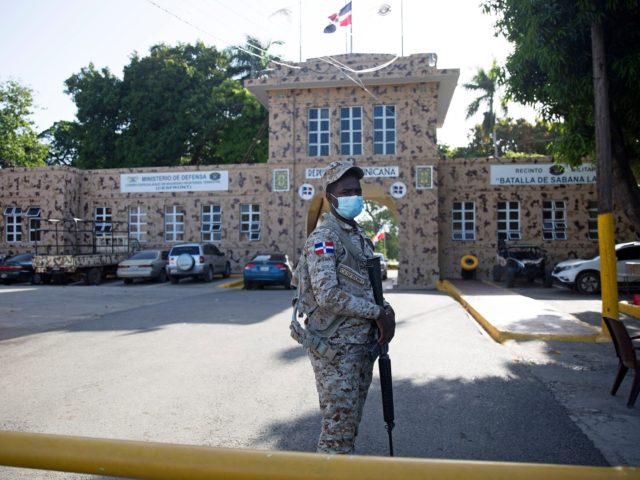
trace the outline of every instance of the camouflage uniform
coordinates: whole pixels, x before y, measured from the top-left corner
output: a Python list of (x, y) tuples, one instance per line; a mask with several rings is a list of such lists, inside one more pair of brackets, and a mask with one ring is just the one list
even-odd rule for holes
[[(375, 302), (364, 260), (373, 256), (372, 245), (362, 234), (361, 230), (338, 220), (333, 214), (325, 213), (321, 223), (308, 238), (303, 249), (306, 265), (300, 273), (301, 290), (308, 293), (301, 296), (300, 311), (308, 315), (305, 324), (309, 331), (319, 332), (336, 329), (327, 337), (327, 342), (336, 353), (334, 358), (330, 359), (310, 349), (309, 355), (315, 376), (322, 416), (322, 427), (317, 449), (319, 452), (349, 454), (354, 452), (355, 439), (372, 377), (373, 364), (367, 354), (367, 345), (375, 341), (375, 319), (380, 315), (380, 308)], [(341, 238), (350, 240), (359, 258), (355, 258), (341, 243)], [(342, 235), (336, 234), (339, 228)]]

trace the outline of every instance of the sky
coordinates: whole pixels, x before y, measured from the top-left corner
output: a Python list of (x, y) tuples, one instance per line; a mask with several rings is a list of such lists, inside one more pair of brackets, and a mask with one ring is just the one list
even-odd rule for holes
[[(64, 81), (91, 63), (98, 68), (108, 67), (119, 78), (133, 53), (144, 56), (152, 45), (202, 42), (220, 49), (233, 45), (244, 45), (248, 34), (264, 42), (282, 41), (285, 45), (273, 47), (273, 51), (287, 61), (296, 62), (310, 58), (349, 53), (348, 28), (342, 27), (332, 34), (322, 33), (329, 22), (327, 17), (346, 4), (343, 0), (0, 0), (2, 6), (0, 20), (0, 82), (15, 80), (33, 90), (35, 107), (31, 118), (37, 131), (49, 128), (55, 121), (75, 119), (75, 105), (64, 91)], [(494, 35), (494, 17), (483, 14), (478, 0), (352, 0), (352, 47), (354, 53), (388, 53), (401, 55), (434, 52), (438, 55), (438, 68), (460, 68), (460, 77), (443, 127), (438, 130), (438, 142), (453, 146), (467, 145), (469, 130), (483, 119), (481, 113), (467, 120), (466, 109), (476, 93), (465, 90), (461, 85), (470, 81), (479, 68), (489, 69), (494, 59), (502, 63), (511, 49), (507, 41)], [(532, 109), (517, 105), (509, 105), (509, 117), (533, 119), (536, 114)], [(383, 17), (376, 13), (382, 3), (391, 6), (391, 13)]]

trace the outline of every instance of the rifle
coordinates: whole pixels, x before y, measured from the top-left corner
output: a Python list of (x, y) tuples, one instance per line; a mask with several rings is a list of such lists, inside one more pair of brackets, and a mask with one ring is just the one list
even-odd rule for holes
[[(392, 431), (395, 425), (391, 365), (391, 361), (388, 354), (388, 344), (381, 345), (376, 342), (374, 346), (369, 349), (369, 357), (373, 362), (378, 357), (379, 372), (381, 384), (381, 388), (383, 411), (383, 417), (386, 424), (386, 428), (388, 435), (390, 456), (394, 457)], [(382, 282), (380, 262), (380, 258), (376, 256), (367, 260), (367, 270), (372, 287), (376, 304), (384, 308), (384, 300), (382, 292)]]

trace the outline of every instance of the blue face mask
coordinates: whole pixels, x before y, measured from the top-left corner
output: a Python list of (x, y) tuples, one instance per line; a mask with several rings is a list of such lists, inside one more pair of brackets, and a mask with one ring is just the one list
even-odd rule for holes
[(358, 195), (341, 197), (337, 197), (333, 195), (338, 201), (338, 206), (336, 209), (337, 213), (343, 218), (352, 220), (356, 217), (362, 212), (363, 208), (363, 197)]

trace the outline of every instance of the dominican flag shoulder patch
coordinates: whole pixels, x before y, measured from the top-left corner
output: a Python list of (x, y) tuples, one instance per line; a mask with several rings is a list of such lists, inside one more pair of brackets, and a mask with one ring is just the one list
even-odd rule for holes
[(334, 252), (334, 243), (330, 241), (326, 242), (318, 242), (314, 244), (314, 250), (317, 255), (329, 254), (333, 254)]

